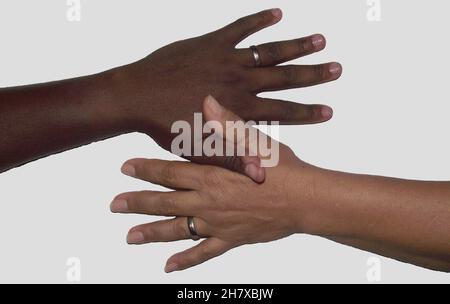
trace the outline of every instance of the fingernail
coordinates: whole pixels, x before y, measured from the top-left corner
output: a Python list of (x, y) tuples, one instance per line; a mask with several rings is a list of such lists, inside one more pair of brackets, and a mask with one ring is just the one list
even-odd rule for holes
[(322, 106), (321, 111), (321, 115), (326, 118), (329, 118), (333, 116), (333, 111), (330, 107), (324, 106)]
[(255, 164), (251, 163), (252, 164), (248, 164), (245, 168), (245, 174), (253, 180), (256, 181), (258, 181), (259, 175), (259, 169)]
[(317, 34), (312, 36), (312, 42), (313, 46), (316, 51), (319, 51), (325, 48), (325, 40), (324, 36), (320, 34)]
[(165, 272), (168, 273), (178, 270), (178, 265), (175, 263), (170, 263), (166, 265), (165, 268)]
[(261, 167), (260, 167), (258, 168), (257, 169), (257, 175), (256, 179), (253, 180), (257, 183), (261, 183), (260, 184), (264, 182), (265, 180), (265, 169)]
[(122, 166), (121, 171), (124, 174), (128, 176), (135, 177), (136, 171), (134, 167), (130, 165), (126, 164)]
[(214, 114), (219, 115), (221, 114), (224, 108), (220, 105), (216, 99), (210, 95), (206, 98), (206, 100), (207, 104), (210, 109)]
[(142, 232), (138, 231), (133, 231), (135, 232), (130, 232), (127, 237), (127, 243), (130, 244), (138, 244), (143, 242), (144, 240), (144, 236)]
[(116, 213), (121, 213), (128, 212), (129, 210), (127, 201), (123, 199), (118, 199), (116, 200), (115, 200), (111, 203), (110, 208), (111, 212)]
[(281, 9), (277, 8), (275, 8), (271, 10), (272, 15), (278, 19), (282, 17), (282, 13)]
[(331, 63), (329, 66), (329, 71), (332, 75), (334, 77), (340, 76), (340, 75), (342, 71), (342, 66), (338, 63)]

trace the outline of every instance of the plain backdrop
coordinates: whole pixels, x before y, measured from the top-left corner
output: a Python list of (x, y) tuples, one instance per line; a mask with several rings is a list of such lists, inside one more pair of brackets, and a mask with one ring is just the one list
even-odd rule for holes
[[(294, 62), (309, 64), (336, 60), (342, 63), (345, 72), (339, 81), (317, 87), (265, 94), (306, 103), (324, 103), (333, 106), (335, 115), (331, 122), (315, 126), (281, 127), (281, 140), (293, 148), (303, 160), (330, 169), (416, 179), (450, 180), (448, 120), (450, 94), (448, 90), (450, 46), (448, 36), (450, 3), (446, 1), (381, 0), (381, 22), (370, 22), (367, 17), (368, 6), (365, 0), (239, 1), (148, 1), (82, 0), (81, 22), (69, 22), (66, 17), (68, 6), (63, 0), (0, 0), (0, 86), (4, 87), (56, 80), (90, 74), (132, 62), (171, 42), (207, 33), (240, 17), (266, 8), (279, 7), (284, 10), (284, 21), (247, 39), (241, 46), (323, 33), (329, 42), (326, 51)], [(129, 134), (50, 157), (0, 175), (1, 198), (0, 225), (0, 282), (67, 282), (67, 260), (76, 256), (81, 263), (81, 283), (119, 282), (124, 283), (262, 283), (367, 282), (368, 259), (377, 256), (316, 237), (298, 235), (273, 243), (241, 247), (191, 270), (168, 275), (163, 272), (165, 261), (171, 255), (194, 244), (190, 241), (132, 247), (125, 244), (126, 232), (134, 225), (155, 220), (145, 216), (111, 215), (108, 204), (119, 192), (156, 188), (151, 185), (120, 175), (120, 166), (125, 160), (135, 157), (176, 159), (162, 150), (149, 138), (140, 134)], [(427, 270), (378, 256), (381, 263), (381, 282), (450, 282), (450, 275)]]

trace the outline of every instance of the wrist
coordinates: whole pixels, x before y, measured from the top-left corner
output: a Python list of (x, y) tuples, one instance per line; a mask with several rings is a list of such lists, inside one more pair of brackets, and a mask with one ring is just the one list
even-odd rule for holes
[(294, 177), (290, 184), (291, 192), (290, 199), (290, 203), (294, 211), (295, 217), (295, 233), (300, 233), (316, 235), (321, 228), (320, 227), (323, 220), (324, 209), (329, 201), (329, 193), (332, 192), (332, 186), (331, 179), (332, 171), (323, 169), (304, 163), (302, 163), (294, 169)]
[(90, 84), (89, 87), (92, 102), (91, 105), (92, 111), (95, 116), (97, 121), (107, 125), (111, 132), (118, 133), (126, 133), (134, 131), (132, 123), (130, 110), (126, 108), (125, 104), (122, 99), (121, 95), (119, 94), (122, 81), (121, 75), (115, 69), (113, 70), (107, 71), (94, 75), (86, 77), (86, 81)]
[[(144, 92), (140, 92), (136, 86), (136, 81), (133, 77), (133, 64), (130, 65), (122, 66), (99, 74), (96, 76), (101, 87), (106, 88), (105, 90), (108, 101), (107, 107), (110, 116), (112, 116), (117, 125), (124, 133), (135, 132), (144, 132), (150, 119), (150, 114), (153, 112), (145, 107), (150, 103), (151, 98), (146, 93), (144, 97), (138, 94)], [(144, 102), (140, 99), (145, 98)]]
[(302, 233), (319, 236), (336, 237), (354, 237), (348, 228), (352, 223), (351, 217), (358, 218), (356, 209), (348, 203), (355, 200), (354, 190), (356, 185), (355, 182), (361, 178), (360, 176), (318, 168), (314, 168), (308, 176), (307, 186), (309, 190), (307, 196), (304, 195), (305, 203), (303, 207), (302, 226)]

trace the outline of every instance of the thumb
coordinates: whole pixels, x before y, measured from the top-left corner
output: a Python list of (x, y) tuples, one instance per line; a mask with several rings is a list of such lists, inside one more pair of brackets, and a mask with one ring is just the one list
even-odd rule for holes
[[(242, 156), (228, 156), (224, 158), (223, 164), (226, 168), (246, 175), (256, 182), (261, 184), (265, 179), (265, 169), (261, 167), (261, 161), (259, 156), (253, 156), (247, 155), (252, 144), (246, 132), (241, 133), (244, 138), (239, 138), (235, 141), (235, 134), (234, 129), (231, 133), (227, 129), (227, 122), (233, 122), (243, 121), (240, 117), (220, 105), (218, 101), (213, 96), (209, 96), (205, 98), (203, 105), (203, 112), (206, 122), (211, 121), (216, 121), (222, 125), (222, 130), (216, 130), (225, 142), (233, 142), (235, 150), (237, 152), (239, 147), (244, 149), (246, 155)], [(228, 135), (231, 138), (227, 138)]]

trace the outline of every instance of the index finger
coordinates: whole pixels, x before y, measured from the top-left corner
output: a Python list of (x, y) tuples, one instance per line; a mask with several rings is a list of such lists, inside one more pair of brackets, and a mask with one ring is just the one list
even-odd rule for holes
[(166, 187), (168, 188), (175, 189), (196, 190), (200, 188), (200, 182), (204, 177), (204, 170), (203, 166), (187, 162), (179, 161), (169, 161), (153, 159), (133, 159), (126, 162), (122, 167), (121, 171), (126, 175)]
[(281, 20), (282, 16), (282, 11), (277, 8), (274, 9), (266, 10), (249, 16), (243, 17), (223, 28), (219, 32), (225, 35), (227, 41), (233, 44), (233, 47), (249, 36), (265, 28), (275, 24)]

